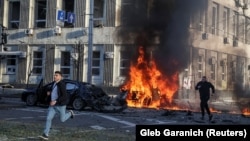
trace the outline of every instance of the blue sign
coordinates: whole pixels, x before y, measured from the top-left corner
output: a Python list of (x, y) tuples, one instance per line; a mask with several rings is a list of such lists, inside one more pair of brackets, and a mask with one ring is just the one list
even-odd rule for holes
[(70, 23), (74, 23), (75, 21), (75, 14), (74, 13), (68, 12), (67, 17), (67, 22)]
[(65, 20), (65, 11), (61, 10), (58, 10), (57, 15), (57, 20), (60, 21), (64, 22)]

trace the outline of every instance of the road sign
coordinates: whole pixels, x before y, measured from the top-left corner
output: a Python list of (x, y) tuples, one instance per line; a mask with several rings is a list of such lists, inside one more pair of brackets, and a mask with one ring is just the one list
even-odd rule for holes
[(58, 10), (57, 15), (57, 20), (60, 21), (64, 22), (65, 18), (65, 11), (62, 10)]
[(70, 23), (74, 23), (75, 21), (75, 14), (74, 13), (68, 12), (67, 17), (67, 22)]

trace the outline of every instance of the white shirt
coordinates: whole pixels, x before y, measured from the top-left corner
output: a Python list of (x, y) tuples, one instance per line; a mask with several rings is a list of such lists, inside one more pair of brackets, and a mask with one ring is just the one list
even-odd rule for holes
[(51, 101), (56, 101), (58, 97), (58, 91), (56, 83), (57, 84), (56, 82), (55, 82), (52, 88), (51, 97)]

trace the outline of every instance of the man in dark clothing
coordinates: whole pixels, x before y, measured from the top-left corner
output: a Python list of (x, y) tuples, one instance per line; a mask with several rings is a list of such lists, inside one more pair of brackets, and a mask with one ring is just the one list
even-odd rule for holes
[(211, 89), (213, 94), (215, 93), (215, 89), (213, 84), (207, 81), (206, 76), (203, 76), (201, 81), (198, 82), (195, 87), (195, 90), (199, 90), (200, 96), (200, 107), (202, 116), (201, 119), (204, 119), (205, 111), (206, 110), (209, 117), (210, 122), (211, 121), (213, 116), (212, 115), (209, 108), (208, 103), (209, 98), (210, 100), (210, 89)]
[(61, 116), (60, 117), (61, 122), (65, 122), (67, 119), (75, 117), (74, 116), (74, 114), (72, 110), (71, 110), (68, 112), (66, 112), (67, 98), (66, 87), (65, 83), (62, 79), (62, 73), (59, 71), (55, 71), (54, 77), (54, 81), (51, 88), (47, 93), (49, 105), (47, 117), (44, 131), (42, 136), (38, 136), (43, 139), (48, 140), (49, 132), (51, 127), (52, 121), (56, 113), (57, 113)]

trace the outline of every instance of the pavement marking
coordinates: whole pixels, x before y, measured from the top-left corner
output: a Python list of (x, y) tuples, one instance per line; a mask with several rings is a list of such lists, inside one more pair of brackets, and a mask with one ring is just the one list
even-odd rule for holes
[(14, 120), (18, 118), (16, 118), (5, 118), (5, 120)]
[(35, 117), (33, 117), (21, 117), (21, 119), (31, 119)]
[(154, 119), (145, 119), (148, 121), (152, 122), (156, 122), (156, 124), (164, 124), (171, 123), (175, 123), (178, 122), (174, 120), (162, 121)]
[(15, 109), (18, 110), (31, 112), (46, 112), (46, 110), (36, 109), (32, 109), (22, 108), (20, 109)]
[(99, 130), (105, 130), (107, 128), (97, 125), (93, 125), (89, 127), (91, 127), (91, 128)]
[(85, 113), (74, 114), (77, 115), (93, 115), (101, 117), (112, 121), (127, 125), (131, 127), (132, 125), (134, 127), (136, 124), (126, 121), (118, 119), (119, 118), (114, 118), (114, 117), (101, 114), (97, 113), (87, 112), (83, 112)]
[(44, 118), (48, 116), (46, 116), (39, 116), (37, 117)]
[(98, 114), (96, 115), (104, 118), (107, 119), (108, 119), (112, 121), (113, 121), (127, 125), (132, 126), (136, 126), (136, 124), (132, 123), (127, 121), (121, 120), (120, 119), (109, 116)]

